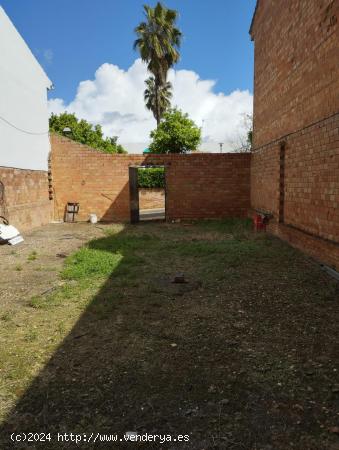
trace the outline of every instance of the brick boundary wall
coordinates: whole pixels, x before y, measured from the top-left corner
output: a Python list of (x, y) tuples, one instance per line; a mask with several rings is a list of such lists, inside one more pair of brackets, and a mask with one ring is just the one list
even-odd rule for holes
[(247, 217), (250, 206), (250, 172), (251, 154), (228, 153), (222, 154), (207, 154), (199, 153), (186, 155), (167, 155), (163, 158), (166, 168), (166, 188), (167, 196), (166, 201), (167, 215), (168, 219), (195, 219), (216, 218)]
[[(251, 208), (269, 211), (274, 215), (268, 230), (317, 259), (326, 263), (339, 270), (339, 113), (255, 150), (252, 155), (251, 174)], [(284, 159), (281, 159), (282, 144), (284, 148)], [(280, 209), (283, 201), (283, 215)]]
[(38, 171), (4, 167), (0, 167), (0, 180), (3, 184), (5, 189), (5, 200), (4, 205), (0, 205), (0, 215), (5, 215), (11, 223), (21, 231), (25, 231), (48, 223), (52, 220), (53, 210), (53, 202), (49, 201), (48, 188), (48, 173), (44, 171)]
[(55, 201), (55, 219), (63, 220), (66, 203), (70, 201), (80, 203), (79, 220), (87, 221), (90, 213), (96, 213), (101, 221), (129, 221), (130, 215), (128, 166), (147, 164), (164, 165), (166, 176), (166, 220), (183, 219), (237, 217), (246, 217), (250, 204), (250, 154), (226, 154), (152, 155), (148, 156), (138, 155), (118, 155), (104, 154), (64, 137), (54, 134), (51, 137), (52, 150), (50, 161), (53, 178), (53, 193)]
[(339, 40), (339, 0), (310, 1), (292, 0), (281, 1), (267, 0), (258, 2), (252, 22), (250, 32), (254, 45), (255, 72), (254, 77), (254, 131), (253, 136), (254, 148), (251, 171), (251, 204), (254, 209), (262, 209), (272, 212), (273, 218), (270, 222), (269, 230), (315, 258), (339, 269), (339, 141), (338, 120), (339, 66), (338, 62)]
[(339, 72), (338, 56), (339, 52), (339, 0), (265, 0), (259, 1), (250, 32), (254, 43), (255, 74), (254, 79), (254, 144), (256, 148), (268, 143), (279, 137), (304, 128), (308, 125), (338, 112)]
[(158, 209), (165, 208), (165, 188), (139, 188), (139, 210), (146, 209)]
[(100, 221), (112, 222), (129, 221), (129, 179), (128, 166), (142, 164), (145, 158), (141, 155), (115, 155), (102, 153), (67, 138), (52, 133), (51, 138), (51, 152), (50, 163), (53, 180), (53, 192), (55, 204), (54, 218), (63, 221), (67, 202), (79, 202), (80, 206), (78, 220), (87, 221), (90, 213), (96, 213)]

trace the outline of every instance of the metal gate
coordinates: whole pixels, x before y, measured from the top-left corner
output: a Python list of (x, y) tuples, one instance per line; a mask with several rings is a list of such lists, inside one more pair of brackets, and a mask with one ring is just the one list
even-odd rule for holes
[(130, 217), (131, 223), (138, 223), (140, 219), (139, 210), (139, 203), (138, 180), (138, 167), (132, 166), (130, 167), (129, 168), (129, 179), (130, 201)]

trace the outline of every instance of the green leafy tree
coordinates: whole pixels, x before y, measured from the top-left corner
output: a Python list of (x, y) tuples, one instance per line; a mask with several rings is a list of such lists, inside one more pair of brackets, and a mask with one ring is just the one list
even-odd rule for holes
[(50, 131), (64, 135), (64, 128), (70, 128), (70, 133), (66, 136), (75, 141), (82, 143), (106, 153), (127, 153), (125, 149), (119, 144), (117, 144), (117, 137), (108, 137), (104, 138), (101, 126), (97, 125), (94, 126), (85, 120), (83, 119), (80, 120), (73, 114), (65, 112), (58, 115), (52, 114), (49, 120), (49, 125)]
[[(157, 116), (158, 110), (162, 118), (164, 112), (170, 108), (171, 104), (170, 100), (172, 96), (172, 91), (171, 93), (172, 86), (170, 82), (167, 82), (163, 85), (157, 90), (155, 81), (155, 77), (149, 77), (145, 82), (147, 87), (144, 93), (144, 97), (147, 109), (152, 111), (155, 119), (157, 120)], [(158, 105), (156, 104), (158, 100)]]
[(188, 115), (177, 109), (172, 109), (164, 113), (164, 117), (157, 129), (153, 130), (150, 135), (153, 141), (150, 146), (151, 153), (186, 153), (197, 149), (201, 141), (201, 130), (188, 116)]
[(157, 125), (159, 125), (162, 115), (161, 113), (160, 96), (159, 92), (166, 83), (168, 70), (179, 60), (179, 51), (182, 35), (180, 30), (175, 26), (178, 16), (178, 12), (167, 8), (159, 2), (154, 8), (144, 4), (145, 21), (141, 22), (135, 29), (137, 37), (134, 43), (134, 49), (138, 50), (143, 61), (147, 63), (148, 70), (154, 75), (155, 92), (154, 107)]
[(164, 168), (140, 168), (138, 171), (138, 186), (141, 188), (165, 188), (165, 173)]

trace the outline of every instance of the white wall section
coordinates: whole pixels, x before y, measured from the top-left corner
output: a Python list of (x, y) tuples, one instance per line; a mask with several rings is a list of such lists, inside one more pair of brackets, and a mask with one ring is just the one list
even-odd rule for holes
[(47, 89), (51, 87), (51, 82), (10, 20), (0, 5), (0, 134), (0, 166), (14, 167), (23, 169), (46, 170), (47, 166), (48, 153), (50, 148), (48, 130)]

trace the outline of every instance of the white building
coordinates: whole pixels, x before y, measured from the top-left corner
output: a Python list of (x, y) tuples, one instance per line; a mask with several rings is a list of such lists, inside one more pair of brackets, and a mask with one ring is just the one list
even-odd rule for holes
[(0, 5), (0, 166), (12, 167), (22, 169), (47, 170), (48, 153), (50, 149), (48, 130), (47, 92), (51, 87), (51, 82), (23, 39)]

